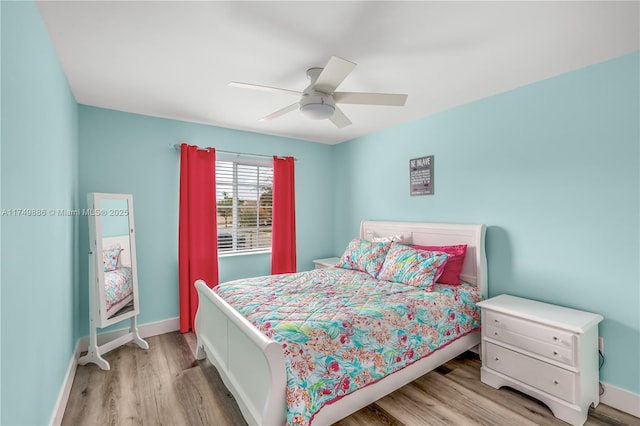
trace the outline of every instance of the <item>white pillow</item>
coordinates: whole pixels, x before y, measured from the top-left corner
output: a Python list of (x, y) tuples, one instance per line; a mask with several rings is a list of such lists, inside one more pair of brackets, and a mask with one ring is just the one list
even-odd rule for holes
[(404, 239), (403, 235), (380, 236), (376, 236), (375, 232), (370, 231), (367, 236), (369, 241), (374, 242), (391, 242), (402, 243)]

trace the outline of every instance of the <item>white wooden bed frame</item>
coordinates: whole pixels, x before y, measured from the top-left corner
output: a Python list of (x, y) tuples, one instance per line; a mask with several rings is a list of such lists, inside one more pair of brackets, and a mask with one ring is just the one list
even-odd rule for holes
[[(286, 424), (286, 379), (285, 362), (281, 344), (264, 336), (257, 328), (208, 287), (204, 281), (199, 280), (195, 283), (199, 296), (199, 305), (195, 321), (195, 329), (197, 336), (197, 359), (204, 359), (205, 355), (217, 369), (224, 383), (234, 396), (248, 424), (270, 426)], [(485, 251), (485, 225), (441, 224), (398, 222), (362, 221), (359, 238), (365, 239), (373, 234), (380, 236), (402, 235), (406, 244), (441, 245), (468, 244), (467, 252), (461, 276), (463, 280), (479, 287), (484, 297), (487, 297), (487, 265)], [(327, 405), (317, 412), (313, 420), (313, 425), (329, 425), (353, 413), (412, 381), (480, 343), (480, 332), (472, 332), (413, 364), (390, 375), (374, 384), (358, 390), (333, 403)]]

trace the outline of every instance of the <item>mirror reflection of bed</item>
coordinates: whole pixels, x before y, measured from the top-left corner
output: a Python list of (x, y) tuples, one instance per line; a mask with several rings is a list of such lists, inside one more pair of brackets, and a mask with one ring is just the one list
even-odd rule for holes
[(125, 198), (113, 198), (100, 196), (100, 210), (102, 245), (102, 252), (104, 271), (104, 307), (107, 319), (133, 311), (134, 307), (133, 276), (130, 236), (131, 230), (129, 212), (129, 201)]
[(102, 241), (103, 251), (103, 260), (105, 279), (105, 306), (107, 318), (112, 318), (125, 313), (130, 312), (134, 309), (133, 298), (133, 279), (130, 250), (129, 234), (113, 237), (104, 237)]

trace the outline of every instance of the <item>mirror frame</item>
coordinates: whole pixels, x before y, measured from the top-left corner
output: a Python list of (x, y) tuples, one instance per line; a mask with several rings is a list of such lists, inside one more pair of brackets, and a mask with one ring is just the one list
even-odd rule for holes
[[(90, 265), (90, 281), (93, 285), (90, 293), (91, 301), (94, 307), (94, 318), (97, 326), (103, 328), (108, 326), (133, 317), (139, 314), (138, 279), (137, 272), (136, 249), (134, 226), (133, 203), (132, 194), (98, 193), (88, 193), (87, 198), (89, 209), (89, 219), (90, 253), (93, 253), (93, 261)], [(109, 215), (109, 211), (103, 210), (101, 199), (119, 199), (126, 200), (128, 209), (129, 241), (132, 275), (133, 309), (121, 314), (116, 314), (110, 317), (107, 316), (105, 282), (103, 259), (103, 216)]]

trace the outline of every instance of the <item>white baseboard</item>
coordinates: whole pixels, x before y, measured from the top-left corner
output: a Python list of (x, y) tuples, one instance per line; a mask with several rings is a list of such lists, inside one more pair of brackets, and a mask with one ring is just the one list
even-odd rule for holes
[(73, 353), (66, 373), (64, 382), (57, 399), (51, 419), (49, 423), (51, 425), (57, 426), (61, 424), (70, 393), (77, 367), (77, 360), (80, 352), (79, 347), (80, 339), (76, 343), (75, 348)]
[[(77, 367), (77, 361), (81, 352), (88, 350), (89, 339), (87, 335), (78, 339), (76, 343), (75, 349), (69, 364), (63, 385), (61, 389), (49, 424), (55, 426), (60, 425), (62, 421), (74, 379)], [(162, 334), (179, 330), (179, 316), (165, 320), (139, 325), (138, 326), (139, 333), (142, 338), (151, 337)], [(98, 334), (98, 344), (102, 344), (119, 337), (128, 332), (128, 328), (124, 329)]]
[(152, 337), (158, 335), (165, 334), (170, 332), (179, 331), (180, 327), (179, 317), (175, 317), (164, 320), (145, 324), (138, 326), (141, 337)]
[[(170, 319), (144, 324), (138, 326), (140, 337), (145, 338), (179, 330), (179, 317), (170, 318)], [(126, 334), (129, 330), (128, 326), (125, 328), (113, 331), (98, 334), (98, 345), (101, 345)], [(87, 351), (89, 343), (89, 336), (85, 336), (80, 339), (80, 352)]]
[(631, 392), (606, 383), (601, 383), (604, 390), (603, 394), (599, 398), (600, 402), (609, 406), (625, 412), (632, 415), (640, 418), (640, 395)]

